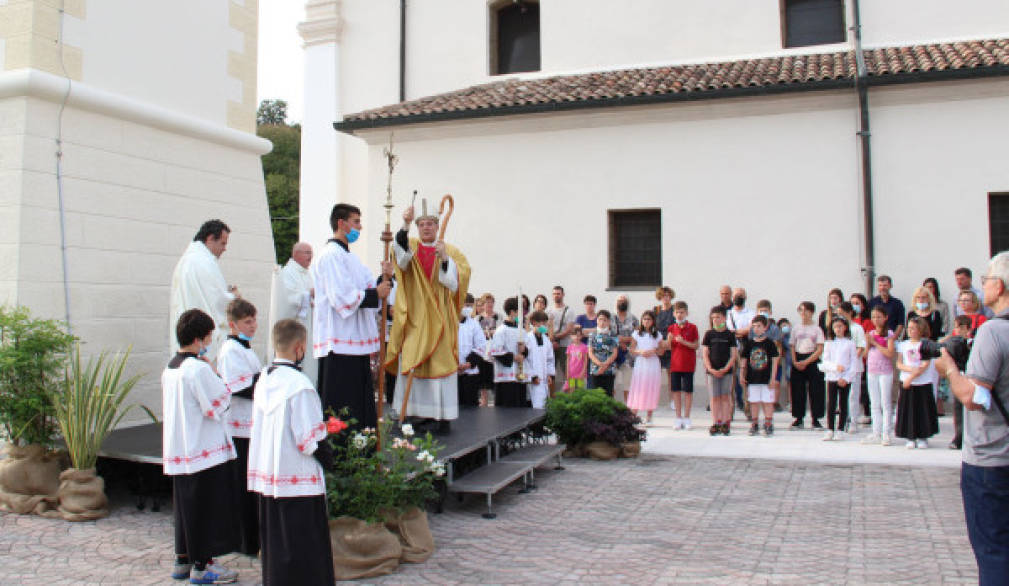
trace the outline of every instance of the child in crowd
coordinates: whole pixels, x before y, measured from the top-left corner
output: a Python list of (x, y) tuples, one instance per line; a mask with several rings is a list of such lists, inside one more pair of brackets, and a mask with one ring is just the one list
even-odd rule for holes
[(635, 358), (627, 403), (628, 408), (637, 412), (643, 410), (647, 412), (646, 425), (651, 425), (653, 413), (658, 404), (662, 376), (660, 361), (658, 357), (662, 352), (662, 339), (657, 330), (655, 322), (655, 314), (651, 311), (646, 311), (641, 315), (639, 328), (632, 334), (630, 352)]
[[(864, 364), (868, 349), (865, 331), (857, 319), (857, 315), (850, 302), (842, 302), (838, 309), (838, 314), (848, 322), (850, 337), (856, 348), (857, 357), (855, 374), (849, 382), (847, 418), (847, 429), (849, 433), (855, 433), (858, 429), (858, 420), (861, 412), (862, 380), (865, 371)], [(842, 421), (841, 425), (842, 429), (846, 422)]]
[(868, 351), (866, 366), (867, 376), (867, 383), (870, 400), (872, 432), (861, 441), (867, 444), (879, 442), (885, 446), (890, 445), (892, 430), (892, 405), (893, 359), (895, 352), (895, 333), (887, 328), (888, 316), (886, 308), (882, 305), (878, 305), (871, 310), (871, 320), (873, 327), (867, 335)]
[(588, 347), (582, 340), (583, 334), (580, 326), (574, 325), (570, 337), (570, 341), (566, 351), (567, 378), (563, 390), (569, 392), (579, 388), (586, 388), (587, 371), (589, 362), (588, 357)]
[(614, 370), (614, 363), (617, 357), (617, 351), (618, 341), (616, 336), (610, 333), (610, 324), (611, 314), (606, 310), (600, 310), (597, 315), (596, 331), (589, 338), (588, 347), (591, 364), (589, 372), (590, 378), (589, 386), (604, 389), (609, 396), (613, 398)]
[(690, 415), (692, 404), (694, 371), (696, 367), (696, 350), (699, 346), (699, 332), (695, 325), (687, 321), (688, 309), (687, 302), (677, 301), (674, 305), (674, 321), (668, 328), (667, 344), (670, 349), (670, 391), (673, 397), (673, 408), (676, 414), (674, 429), (691, 429)]
[(236, 551), (240, 545), (238, 509), (235, 503), (235, 448), (225, 422), (230, 402), (230, 393), (205, 356), (212, 343), (216, 326), (212, 318), (201, 310), (191, 309), (181, 315), (176, 325), (176, 336), (180, 350), (169, 362), (161, 377), (163, 396), (163, 473), (173, 478), (173, 508), (176, 558), (172, 578), (180, 580), (188, 577), (193, 584), (231, 583), (237, 581), (238, 573), (214, 563), (213, 557)]
[(547, 323), (549, 319), (545, 311), (537, 310), (528, 315), (532, 330), (526, 334), (527, 340), (528, 358), (525, 364), (525, 372), (531, 383), (528, 387), (529, 399), (533, 408), (544, 409), (555, 374), (555, 368), (553, 348), (548, 335)]
[(734, 333), (726, 329), (726, 308), (718, 304), (710, 310), (711, 329), (706, 332), (702, 341), (702, 357), (707, 377), (707, 381), (711, 402), (713, 424), (709, 430), (710, 435), (729, 435), (732, 412), (731, 398), (733, 383), (732, 371), (737, 361), (737, 349)]
[(778, 328), (781, 333), (781, 338), (780, 342), (781, 350), (782, 363), (781, 371), (779, 392), (775, 410), (778, 411), (780, 406), (785, 406), (790, 404), (791, 393), (790, 382), (792, 362), (791, 361), (791, 348), (790, 343), (791, 323), (788, 319), (783, 317), (777, 323)]
[(525, 384), (517, 380), (518, 369), (523, 363), (528, 350), (520, 351), (519, 345), (526, 341), (525, 332), (519, 330), (518, 319), (519, 305), (516, 297), (510, 297), (503, 302), (506, 318), (502, 324), (498, 326), (490, 342), (490, 354), (494, 361), (494, 385), (495, 407), (522, 407), (526, 405), (526, 391)]
[(283, 319), (274, 324), (272, 335), (276, 358), (260, 379), (255, 399), (248, 479), (248, 488), (259, 494), (260, 538), (262, 545), (262, 576), (264, 585), (301, 584), (333, 584), (335, 579), (327, 516), (324, 468), (331, 468), (332, 459), (319, 396), (312, 383), (300, 370), (299, 366), (307, 351), (306, 329), (297, 320)]
[[(770, 300), (766, 299), (762, 299), (757, 302), (756, 309), (757, 315), (763, 315), (768, 321), (768, 326), (765, 333), (766, 337), (776, 344), (780, 357), (783, 351), (782, 338), (782, 334), (780, 329), (772, 317), (772, 306)], [(779, 368), (776, 375), (776, 379), (779, 384), (779, 391), (776, 395), (776, 399), (774, 407), (776, 411), (782, 410), (779, 403), (781, 393), (780, 393), (783, 368)], [(753, 338), (752, 331), (748, 337)]]
[(486, 363), (484, 357), (486, 350), (487, 342), (480, 324), (474, 317), (474, 299), (472, 295), (467, 293), (461, 313), (458, 331), (458, 348), (459, 364), (457, 380), (457, 389), (458, 405), (463, 406), (479, 406), (480, 402), (481, 372), (481, 365)]
[[(850, 325), (845, 318), (838, 316), (833, 318), (830, 324), (830, 336), (825, 345), (819, 369), (824, 372), (827, 385), (828, 417), (828, 428), (823, 439), (828, 441), (841, 439), (849, 408), (848, 397), (853, 381), (856, 376), (856, 363), (860, 362), (854, 341), (852, 339)], [(844, 311), (839, 306), (838, 311)]]
[[(854, 293), (850, 295), (849, 301), (852, 306), (855, 316), (852, 322), (860, 325), (865, 333), (872, 331), (875, 327), (872, 321), (867, 298), (862, 293)], [(857, 413), (849, 413), (849, 418), (861, 424), (870, 423), (870, 405), (871, 401), (868, 393), (867, 378), (865, 366), (868, 350), (868, 337), (867, 339), (866, 349), (863, 355), (863, 372), (860, 383), (861, 387), (860, 398), (861, 410)]]
[[(972, 329), (972, 320), (970, 315), (959, 315), (954, 321), (954, 325), (951, 334), (944, 339), (943, 342), (953, 342), (961, 340), (967, 343), (968, 347), (972, 344), (974, 333)], [(954, 435), (953, 439), (949, 445), (949, 449), (962, 449), (963, 425), (963, 405), (954, 395)], [(957, 367), (962, 373), (966, 368), (966, 364), (958, 364)]]
[(800, 317), (800, 324), (792, 327), (790, 338), (792, 365), (791, 389), (792, 413), (794, 420), (791, 426), (793, 430), (802, 429), (808, 398), (813, 429), (822, 429), (819, 419), (824, 416), (824, 392), (823, 377), (816, 364), (823, 350), (825, 340), (823, 332), (813, 321), (815, 306), (811, 301), (804, 301), (799, 304), (797, 311)]
[(927, 438), (939, 432), (934, 390), (938, 376), (932, 360), (922, 359), (920, 352), (921, 340), (929, 337), (929, 326), (924, 318), (916, 315), (907, 320), (907, 338), (897, 346), (898, 356), (897, 367), (900, 371), (901, 389), (898, 400), (896, 431), (896, 436), (907, 439), (906, 448), (928, 448)]
[(226, 312), (231, 333), (222, 345), (217, 360), (217, 371), (231, 394), (231, 403), (226, 420), (237, 453), (236, 500), (240, 513), (239, 519), (242, 542), (239, 551), (247, 555), (256, 556), (259, 550), (258, 505), (254, 494), (246, 489), (246, 472), (248, 468), (249, 442), (253, 418), (253, 404), (255, 388), (262, 368), (260, 360), (251, 346), (251, 342), (257, 331), (257, 310), (253, 304), (243, 298), (236, 298), (229, 303)]
[(758, 435), (761, 407), (764, 414), (764, 423), (763, 430), (765, 437), (773, 434), (773, 420), (774, 397), (778, 384), (775, 378), (779, 360), (777, 345), (765, 336), (769, 320), (765, 316), (757, 315), (751, 320), (750, 327), (753, 337), (744, 339), (740, 359), (740, 383), (744, 386), (751, 408), (752, 422), (749, 435)]

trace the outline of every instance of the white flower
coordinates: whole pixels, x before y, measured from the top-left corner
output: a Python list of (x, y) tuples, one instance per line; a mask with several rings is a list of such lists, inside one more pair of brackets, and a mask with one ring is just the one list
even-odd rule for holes
[(430, 466), (430, 470), (437, 476), (439, 477), (444, 475), (446, 471), (444, 464), (440, 463), (435, 463)]
[(401, 430), (404, 436), (409, 437), (414, 435), (414, 430), (411, 424), (407, 423), (403, 424)]
[(421, 462), (433, 462), (434, 456), (426, 450), (424, 450), (417, 454), (416, 459)]
[(357, 433), (353, 436), (352, 441), (354, 446), (359, 449), (362, 449), (366, 447), (368, 443), (368, 438), (364, 435), (360, 433)]

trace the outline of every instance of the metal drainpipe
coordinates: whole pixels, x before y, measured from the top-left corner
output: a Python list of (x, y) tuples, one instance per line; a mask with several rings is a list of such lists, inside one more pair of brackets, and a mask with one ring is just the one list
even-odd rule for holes
[(399, 59), (399, 101), (402, 102), (406, 100), (405, 74), (406, 60), (406, 0), (400, 0), (400, 36)]
[(875, 276), (875, 265), (872, 182), (870, 117), (868, 95), (867, 72), (862, 45), (860, 11), (859, 0), (853, 0), (855, 52), (857, 73), (855, 81), (859, 105), (860, 122), (857, 134), (860, 138), (863, 197), (864, 261), (862, 271), (865, 281), (865, 291), (871, 298)]

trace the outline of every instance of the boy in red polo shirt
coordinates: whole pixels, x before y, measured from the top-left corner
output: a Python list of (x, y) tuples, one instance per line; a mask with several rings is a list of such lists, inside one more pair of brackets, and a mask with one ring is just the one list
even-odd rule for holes
[(687, 321), (688, 308), (685, 302), (679, 301), (674, 304), (674, 322), (668, 328), (667, 344), (671, 351), (670, 364), (670, 389), (673, 400), (671, 407), (675, 410), (676, 418), (674, 429), (687, 429), (691, 428), (690, 413), (692, 404), (693, 378), (696, 365), (696, 351), (699, 345), (699, 334), (696, 326)]

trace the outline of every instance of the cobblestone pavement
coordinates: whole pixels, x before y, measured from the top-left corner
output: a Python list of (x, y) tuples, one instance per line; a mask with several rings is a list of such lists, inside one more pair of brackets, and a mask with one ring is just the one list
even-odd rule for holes
[[(792, 584), (831, 583), (977, 583), (976, 566), (966, 537), (956, 469), (867, 465), (826, 465), (821, 463), (643, 455), (640, 459), (611, 462), (565, 461), (566, 470), (541, 469), (537, 475), (538, 490), (522, 496), (513, 485), (495, 498), (497, 520), (483, 520), (483, 498), (469, 497), (460, 503), (451, 497), (444, 514), (430, 516), (438, 550), (425, 564), (401, 566), (399, 572), (378, 581), (391, 584), (616, 583), (787, 583)], [(125, 498), (109, 518), (95, 523), (73, 523), (0, 513), (0, 584), (169, 584), (172, 545), (171, 514), (136, 511)], [(240, 570), (242, 584), (258, 583), (258, 562), (231, 555), (222, 561)]]

